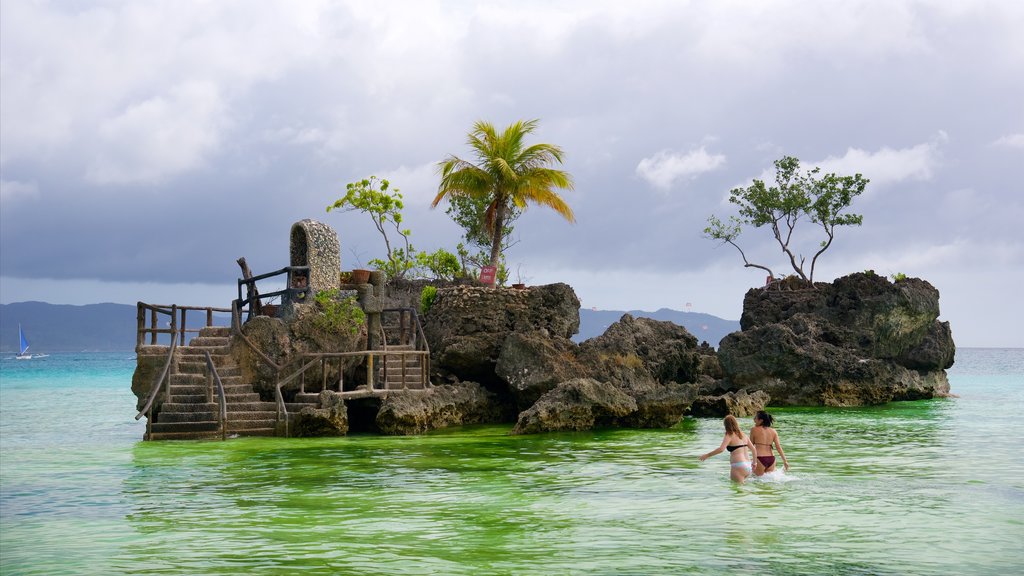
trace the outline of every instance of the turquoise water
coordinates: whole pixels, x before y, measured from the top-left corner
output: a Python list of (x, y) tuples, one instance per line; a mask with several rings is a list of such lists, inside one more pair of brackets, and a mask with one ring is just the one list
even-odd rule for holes
[(1024, 572), (1024, 464), (1015, 434), (1024, 404), (1024, 350), (960, 350), (949, 380), (958, 398), (851, 409), (777, 409), (777, 427), (793, 467), (786, 481), (731, 485), (724, 454), (700, 464), (696, 457), (721, 442), (721, 422), (716, 419), (687, 419), (672, 430), (599, 432), (512, 437), (507, 426), (472, 427), (410, 438), (359, 436), (335, 439), (235, 439), (224, 442), (141, 442), (145, 422), (133, 421), (135, 400), (129, 389), (134, 362), (132, 353), (57, 355), (37, 361), (0, 360), (0, 571), (4, 574), (549, 574), (715, 574), (749, 572), (776, 574), (1003, 574)]

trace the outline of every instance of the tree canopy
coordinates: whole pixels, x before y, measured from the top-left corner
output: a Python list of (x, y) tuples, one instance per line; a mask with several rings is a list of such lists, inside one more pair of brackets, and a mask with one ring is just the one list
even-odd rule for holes
[[(786, 156), (775, 161), (775, 186), (768, 187), (762, 180), (755, 179), (752, 186), (730, 190), (730, 202), (738, 206), (739, 216), (731, 216), (724, 222), (712, 214), (703, 233), (705, 237), (732, 245), (739, 251), (746, 267), (765, 269), (773, 279), (776, 275), (768, 266), (750, 262), (743, 250), (736, 241), (745, 226), (757, 228), (767, 226), (796, 274), (805, 281), (812, 283), (817, 259), (832, 245), (837, 226), (861, 225), (863, 216), (844, 212), (870, 181), (858, 173), (853, 176), (840, 176), (833, 173), (820, 176), (820, 167), (800, 173), (800, 162), (797, 158)], [(811, 259), (809, 271), (805, 273), (806, 258), (794, 245), (794, 230), (802, 217), (818, 226), (824, 235)]]
[[(554, 189), (572, 190), (572, 177), (567, 172), (549, 167), (563, 162), (563, 151), (557, 146), (545, 143), (526, 145), (525, 138), (537, 128), (538, 120), (512, 122), (501, 134), (489, 122), (479, 121), (475, 123), (467, 141), (475, 157), (475, 163), (453, 155), (438, 163), (437, 167), (441, 177), (438, 193), (432, 203), (435, 208), (445, 197), (457, 207), (461, 201), (465, 206), (457, 209), (458, 214), (471, 214), (474, 206), (486, 206), (483, 213), (483, 227), (490, 239), (490, 265), (498, 267), (503, 248), (503, 241), (511, 217), (531, 203), (550, 207), (570, 222), (575, 222), (573, 211)], [(462, 197), (475, 200), (469, 203), (462, 202)], [(468, 240), (474, 232), (467, 227)]]

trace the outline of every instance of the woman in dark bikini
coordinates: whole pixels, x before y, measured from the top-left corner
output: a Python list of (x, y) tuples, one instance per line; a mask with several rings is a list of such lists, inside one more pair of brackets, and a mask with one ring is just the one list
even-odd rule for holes
[(728, 414), (724, 419), (725, 434), (721, 446), (699, 457), (701, 462), (712, 456), (719, 454), (724, 450), (729, 450), (731, 463), (730, 472), (731, 480), (738, 483), (743, 483), (752, 472), (751, 461), (746, 450), (749, 448), (752, 454), (756, 453), (754, 446), (749, 437), (743, 434), (735, 417)]
[(751, 430), (749, 435), (753, 443), (756, 460), (754, 464), (754, 474), (760, 476), (766, 473), (776, 471), (775, 463), (776, 459), (772, 451), (773, 444), (784, 463), (784, 470), (789, 471), (788, 461), (783, 451), (777, 431), (772, 428), (773, 417), (763, 410), (757, 412), (754, 418), (755, 425)]

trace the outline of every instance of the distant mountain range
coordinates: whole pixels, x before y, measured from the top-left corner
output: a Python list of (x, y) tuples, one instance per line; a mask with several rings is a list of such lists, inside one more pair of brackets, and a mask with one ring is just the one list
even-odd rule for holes
[[(704, 313), (685, 312), (663, 308), (653, 312), (638, 310), (627, 311), (634, 317), (642, 317), (671, 322), (683, 326), (700, 341), (705, 341), (717, 349), (720, 340), (726, 335), (740, 330), (739, 322), (735, 320), (727, 320)], [(619, 320), (626, 311), (617, 311), (580, 309), (580, 331), (572, 340), (579, 342), (603, 334), (607, 327)]]
[[(58, 305), (34, 301), (0, 305), (0, 353), (18, 353), (18, 326), (20, 322), (30, 345), (30, 352), (40, 353), (94, 351), (126, 351), (134, 349), (136, 340), (137, 316), (137, 306), (109, 303), (78, 306), (72, 305)], [(187, 317), (189, 328), (196, 328), (205, 323), (205, 316), (199, 312)], [(230, 319), (226, 315), (222, 317), (214, 316), (215, 325), (229, 325)]]
[[(31, 344), (30, 351), (38, 353), (96, 351), (123, 351), (135, 349), (137, 307), (123, 304), (57, 305), (40, 302), (22, 302), (9, 304), (0, 304), (0, 353), (10, 354), (18, 352), (18, 325), (21, 324)], [(740, 329), (738, 321), (725, 320), (708, 314), (684, 312), (663, 308), (654, 312), (634, 310), (628, 312), (634, 316), (670, 321), (685, 327), (701, 341), (706, 341), (715, 347), (726, 334)], [(572, 339), (577, 342), (600, 335), (626, 312), (601, 310), (580, 309), (580, 332)], [(189, 328), (195, 322), (200, 323), (205, 320), (194, 313), (189, 319)], [(230, 319), (225, 316), (214, 318), (217, 325), (227, 325)]]

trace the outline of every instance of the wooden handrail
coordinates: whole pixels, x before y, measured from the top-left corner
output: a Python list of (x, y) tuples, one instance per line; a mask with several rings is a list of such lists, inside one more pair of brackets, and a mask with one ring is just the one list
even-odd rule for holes
[[(157, 335), (162, 334), (171, 334), (173, 330), (180, 334), (179, 341), (184, 344), (187, 333), (199, 333), (202, 328), (194, 329), (187, 329), (187, 311), (206, 311), (206, 327), (213, 326), (213, 314), (217, 312), (228, 313), (232, 310), (227, 308), (171, 305), (155, 305), (142, 302), (137, 302), (137, 338), (136, 342), (137, 348), (145, 345), (146, 335), (150, 335), (150, 345), (157, 345)], [(159, 321), (160, 315), (171, 316), (176, 328), (159, 328)], [(149, 312), (149, 327), (146, 321), (147, 312)]]
[[(160, 375), (152, 386), (144, 406), (135, 417), (136, 421), (145, 415), (147, 418), (147, 437), (151, 435), (152, 421), (152, 407), (156, 398), (166, 382), (167, 395), (169, 398), (170, 388), (170, 384), (169, 373), (173, 364), (173, 360), (177, 345), (176, 314), (176, 306), (172, 305), (169, 312), (171, 316), (171, 340), (168, 355)], [(142, 310), (143, 303), (139, 302), (139, 309)], [(149, 307), (149, 309), (156, 311), (157, 307)], [(140, 312), (140, 317), (144, 314)]]
[[(308, 286), (309, 266), (287, 266), (279, 270), (251, 277), (238, 279), (237, 292), (240, 311), (249, 305), (249, 318), (253, 317), (252, 300), (262, 301), (267, 298), (287, 296), (291, 300), (300, 301), (305, 299), (299, 295), (305, 295), (309, 290)], [(242, 293), (243, 285), (255, 289), (256, 282), (262, 280), (281, 275), (287, 273), (287, 280), (285, 289), (264, 294), (257, 293), (254, 289), (246, 292), (254, 296), (243, 298)], [(305, 273), (306, 280), (303, 287), (291, 287), (292, 280), (296, 273)]]
[[(381, 313), (396, 312), (400, 314), (400, 344), (407, 343), (406, 336), (405, 315), (409, 313), (410, 321), (408, 328), (414, 333), (408, 339), (413, 346), (415, 351), (424, 352), (423, 362), (421, 365), (421, 384), (425, 389), (430, 386), (429, 378), (430, 370), (430, 354), (429, 345), (426, 338), (416, 309), (411, 307), (404, 308), (393, 308), (383, 309)], [(403, 382), (405, 376), (403, 363)]]
[(205, 354), (206, 363), (209, 373), (212, 377), (208, 389), (208, 400), (212, 400), (212, 392), (211, 388), (215, 382), (218, 393), (220, 413), (219, 412), (221, 428), (222, 440), (226, 440), (227, 414), (225, 392), (220, 378), (212, 359), (210, 352), (207, 350)]
[(278, 373), (282, 367), (276, 363), (253, 343), (241, 330), (241, 303), (237, 300), (232, 303), (232, 333), (240, 337), (245, 344), (265, 363), (271, 367)]
[[(282, 390), (283, 386), (293, 381), (304, 374), (309, 368), (318, 363), (322, 363), (326, 360), (332, 358), (340, 358), (364, 356), (370, 357), (375, 356), (400, 355), (417, 355), (422, 356), (424, 366), (428, 362), (429, 356), (427, 352), (416, 350), (365, 350), (361, 351), (341, 352), (306, 353), (301, 355), (299, 359), (308, 359), (294, 372), (283, 379), (279, 379), (275, 387), (275, 395), (278, 406), (279, 421), (282, 417), (285, 423), (285, 430), (287, 436), (289, 425), (287, 407), (284, 401)], [(386, 390), (374, 389), (372, 379), (369, 383), (369, 392), (386, 392)]]

